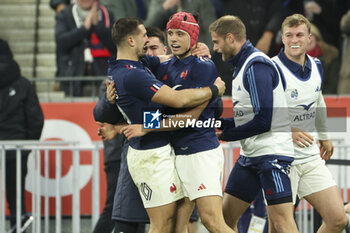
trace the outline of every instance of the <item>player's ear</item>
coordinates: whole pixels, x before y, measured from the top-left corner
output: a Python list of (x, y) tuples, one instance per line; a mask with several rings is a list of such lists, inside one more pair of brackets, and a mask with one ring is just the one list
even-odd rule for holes
[(135, 41), (133, 37), (132, 36), (128, 36), (127, 39), (127, 43), (130, 47), (134, 47), (135, 45)]
[(235, 38), (233, 34), (231, 33), (227, 33), (225, 37), (225, 39), (227, 39), (231, 44), (235, 42)]

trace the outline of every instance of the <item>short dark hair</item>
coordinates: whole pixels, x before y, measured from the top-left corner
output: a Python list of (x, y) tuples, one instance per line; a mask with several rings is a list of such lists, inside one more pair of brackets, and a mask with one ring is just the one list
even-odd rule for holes
[(222, 37), (223, 37), (228, 33), (229, 33), (233, 34), (238, 41), (241, 41), (246, 40), (246, 29), (244, 24), (240, 18), (236, 16), (230, 15), (225, 15), (213, 22), (209, 27), (209, 31), (217, 34)]
[(165, 46), (165, 35), (162, 30), (157, 27), (153, 26), (151, 26), (146, 28), (148, 38), (149, 37), (157, 37), (161, 43), (163, 43)]
[(113, 26), (112, 31), (112, 39), (114, 43), (118, 46), (119, 45), (124, 41), (126, 37), (130, 35), (134, 35), (138, 33), (139, 31), (138, 25), (143, 24), (141, 20), (137, 18), (132, 18), (128, 17), (126, 18), (122, 18), (116, 21)]

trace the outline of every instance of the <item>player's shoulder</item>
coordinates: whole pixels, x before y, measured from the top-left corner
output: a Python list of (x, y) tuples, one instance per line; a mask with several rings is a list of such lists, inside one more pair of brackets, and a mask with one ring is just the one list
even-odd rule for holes
[(247, 63), (246, 68), (247, 69), (253, 66), (256, 70), (257, 67), (259, 70), (275, 70), (275, 64), (270, 58), (263, 56), (258, 56), (252, 59)]
[(311, 61), (313, 61), (318, 65), (322, 65), (322, 64), (321, 60), (316, 57), (308, 56)]
[(134, 79), (138, 79), (144, 77), (148, 75), (148, 73), (146, 69), (141, 69), (131, 64), (126, 64), (122, 66), (120, 66), (116, 69), (112, 70), (113, 71), (109, 74), (116, 80), (121, 80), (125, 79), (127, 80)]
[(174, 63), (175, 58), (173, 57), (160, 63), (159, 68), (162, 69), (166, 68), (167, 67), (171, 64)]
[(206, 56), (202, 56), (200, 57), (195, 57), (195, 59), (193, 59), (197, 62), (195, 63), (204, 64), (211, 64), (212, 62), (212, 60)]
[(195, 62), (195, 66), (201, 69), (215, 68), (215, 65), (211, 59), (205, 56), (203, 57), (195, 57), (194, 62)]
[(271, 64), (273, 63), (272, 58), (269, 57), (265, 54), (259, 51), (260, 52), (253, 53), (249, 61), (250, 62), (255, 63), (253, 62), (258, 62), (262, 63)]

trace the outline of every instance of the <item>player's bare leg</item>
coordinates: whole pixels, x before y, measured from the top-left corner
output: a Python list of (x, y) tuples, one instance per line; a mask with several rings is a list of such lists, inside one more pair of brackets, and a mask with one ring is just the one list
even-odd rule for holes
[(294, 207), (292, 203), (290, 202), (291, 203), (286, 203), (271, 205), (267, 206), (266, 209), (268, 215), (269, 221), (269, 228), (275, 228), (268, 231), (270, 232), (283, 233), (297, 233), (299, 232), (293, 215)]
[(316, 233), (341, 233), (346, 226), (348, 222), (348, 220), (344, 210), (344, 206), (337, 186), (332, 187), (328, 188), (319, 192), (304, 197), (317, 211), (321, 215), (323, 222), (321, 226)]
[(177, 206), (176, 202), (157, 207), (151, 208), (147, 208), (146, 210), (150, 219), (150, 226), (149, 233), (172, 233), (174, 229), (175, 220), (176, 216), (176, 210)]
[(212, 233), (234, 233), (234, 231), (226, 224), (223, 216), (223, 212), (221, 207), (223, 202), (221, 196), (204, 196), (206, 197), (201, 197), (197, 199), (196, 198), (196, 202), (201, 220), (204, 226)]
[(194, 222), (190, 222), (188, 225), (188, 233), (195, 233), (194, 224)]
[(190, 217), (194, 208), (195, 204), (195, 203), (189, 200), (190, 199), (186, 197), (178, 201), (178, 205), (176, 217), (175, 233), (188, 233), (188, 229)]
[(226, 224), (232, 229), (238, 232), (237, 225), (240, 217), (249, 206), (250, 204), (235, 197), (229, 194), (225, 193), (224, 192), (223, 205), (223, 213)]

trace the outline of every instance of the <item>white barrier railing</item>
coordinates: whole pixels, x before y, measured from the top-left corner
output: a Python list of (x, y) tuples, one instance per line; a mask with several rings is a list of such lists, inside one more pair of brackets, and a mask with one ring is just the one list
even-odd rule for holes
[[(21, 150), (32, 150), (32, 155), (34, 155), (34, 167), (27, 168), (35, 170), (31, 180), (33, 189), (32, 196), (32, 216), (29, 220), (33, 220), (32, 225), (32, 232), (41, 232), (41, 185), (44, 185), (44, 233), (49, 232), (49, 198), (48, 194), (49, 162), (49, 151), (56, 151), (56, 163), (55, 167), (56, 173), (56, 187), (55, 196), (56, 202), (55, 225), (56, 233), (61, 233), (61, 219), (62, 215), (61, 196), (60, 192), (61, 188), (60, 182), (61, 172), (62, 151), (73, 151), (73, 171), (72, 180), (73, 196), (72, 219), (72, 233), (80, 233), (80, 201), (79, 176), (80, 152), (85, 151), (92, 151), (92, 229), (99, 217), (100, 205), (99, 188), (99, 152), (103, 147), (101, 142), (84, 145), (75, 142), (53, 141), (42, 142), (38, 141), (0, 141), (0, 232), (6, 232), (5, 225), (5, 185), (6, 163), (6, 156), (5, 151), (10, 150), (16, 150), (16, 185), (17, 189), (16, 198), (16, 229), (24, 230), (29, 225), (21, 227), (21, 166)], [(41, 152), (44, 152), (44, 174), (45, 182), (42, 184), (40, 183), (41, 171)]]
[[(348, 179), (348, 175), (350, 171), (350, 161), (349, 157), (350, 153), (350, 145), (335, 145), (334, 153), (331, 160), (326, 163), (331, 172), (341, 192), (344, 202), (349, 202), (348, 192), (350, 187), (350, 180)], [(314, 232), (314, 222), (315, 218), (314, 213), (314, 208), (304, 199), (300, 201), (298, 208), (295, 213), (296, 217), (296, 221), (299, 228), (299, 233), (309, 233)], [(225, 157), (224, 174), (224, 186), (226, 183), (229, 175), (232, 168), (234, 164), (234, 153), (235, 149), (239, 149), (240, 144), (237, 142), (221, 144), (224, 150)]]
[[(21, 227), (21, 192), (19, 191), (21, 186), (21, 150), (31, 150), (35, 161), (33, 169), (35, 174), (31, 180), (33, 188), (32, 197), (32, 215), (30, 219), (32, 222), (32, 232), (42, 232), (41, 227), (41, 196), (44, 195), (44, 232), (50, 232), (49, 219), (49, 201), (48, 178), (42, 183), (40, 182), (41, 172), (41, 152), (44, 152), (44, 177), (49, 178), (49, 151), (55, 151), (55, 204), (56, 208), (55, 213), (55, 232), (58, 233), (62, 232), (61, 226), (62, 210), (60, 177), (61, 178), (62, 151), (71, 151), (73, 154), (73, 165), (72, 186), (73, 190), (72, 225), (72, 233), (80, 233), (80, 192), (78, 183), (80, 174), (79, 170), (80, 158), (80, 152), (85, 151), (90, 151), (92, 158), (92, 229), (99, 217), (100, 205), (99, 186), (99, 152), (103, 147), (101, 142), (84, 145), (75, 142), (53, 141), (39, 142), (41, 141), (0, 141), (0, 232), (6, 232), (5, 225), (5, 187), (6, 161), (5, 150), (16, 150), (16, 173), (17, 179), (16, 184), (17, 188), (16, 199), (17, 206), (16, 217), (16, 228), (24, 230), (28, 227), (28, 224)], [(349, 180), (347, 178), (350, 167), (350, 161), (346, 159), (350, 153), (350, 146), (336, 145), (333, 157), (327, 166), (329, 167), (342, 193), (343, 200), (348, 201)], [(305, 200), (301, 200), (298, 210), (296, 212), (296, 220), (299, 227), (300, 233), (314, 232), (314, 213), (313, 209)], [(238, 156), (239, 144), (238, 142), (222, 144), (225, 153), (224, 184), (225, 185), (231, 170), (234, 164), (234, 155)], [(45, 191), (41, 194), (42, 185)]]

